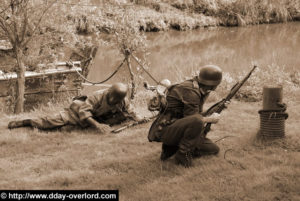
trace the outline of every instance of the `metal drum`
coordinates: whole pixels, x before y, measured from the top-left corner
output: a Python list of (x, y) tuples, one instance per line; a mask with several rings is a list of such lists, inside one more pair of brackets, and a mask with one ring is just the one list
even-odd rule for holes
[(261, 137), (268, 138), (283, 138), (285, 135), (285, 121), (288, 117), (288, 115), (286, 112), (282, 111), (269, 111), (261, 110), (259, 111), (260, 117), (260, 133)]
[(286, 110), (286, 106), (282, 101), (282, 88), (281, 86), (277, 86), (275, 87), (264, 87), (263, 92), (263, 109), (259, 111), (260, 117), (260, 130), (259, 135), (265, 139), (270, 139), (283, 138), (285, 135), (285, 121), (288, 117), (288, 114), (284, 111)]

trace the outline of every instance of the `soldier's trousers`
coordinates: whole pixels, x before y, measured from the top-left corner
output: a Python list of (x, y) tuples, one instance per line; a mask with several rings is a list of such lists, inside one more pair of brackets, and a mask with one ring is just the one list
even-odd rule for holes
[(202, 118), (198, 113), (194, 115), (188, 116), (177, 120), (172, 124), (163, 128), (161, 141), (165, 144), (171, 146), (178, 146), (180, 152), (185, 153), (192, 152), (196, 149), (203, 154), (217, 154), (219, 151), (219, 147), (210, 140), (206, 138), (201, 140), (200, 135), (204, 125)]
[(30, 122), (30, 126), (38, 128), (43, 130), (59, 128), (66, 125), (76, 125), (76, 123), (71, 121), (66, 121), (66, 119), (63, 119), (60, 113), (55, 115), (49, 116), (32, 119), (25, 120)]
[[(71, 110), (65, 109), (67, 110), (62, 111), (58, 114), (32, 119), (28, 119), (26, 124), (29, 126), (35, 127), (39, 129), (45, 130), (59, 128), (68, 125), (76, 126), (78, 127), (85, 128), (89, 126), (80, 122), (79, 117), (70, 111)], [(98, 123), (104, 123), (110, 125), (118, 124), (122, 122), (122, 120), (125, 120), (126, 118), (119, 114), (117, 114), (112, 117), (114, 118), (106, 119), (105, 120)]]

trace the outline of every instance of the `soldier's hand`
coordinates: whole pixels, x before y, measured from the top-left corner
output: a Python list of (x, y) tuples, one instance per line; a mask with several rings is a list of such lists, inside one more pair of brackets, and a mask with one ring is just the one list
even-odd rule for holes
[(148, 117), (144, 117), (142, 120), (144, 123), (149, 122), (151, 119)]
[(231, 102), (232, 101), (227, 101), (224, 103), (224, 107), (227, 109), (229, 105)]
[(213, 113), (211, 116), (207, 117), (205, 117), (204, 121), (208, 123), (212, 123), (213, 124), (217, 123), (220, 119), (220, 116), (222, 116), (218, 113)]
[(135, 121), (139, 122), (143, 121), (144, 122), (148, 122), (145, 120), (147, 119), (139, 115), (136, 115), (135, 120)]
[(99, 132), (103, 134), (103, 133), (107, 133), (111, 131), (111, 127), (105, 124), (98, 124), (96, 127), (96, 128)]

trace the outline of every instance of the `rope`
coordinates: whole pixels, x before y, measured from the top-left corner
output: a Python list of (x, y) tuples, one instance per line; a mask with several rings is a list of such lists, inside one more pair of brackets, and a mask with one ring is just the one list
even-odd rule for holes
[[(105, 80), (98, 82), (94, 82), (87, 79), (75, 68), (76, 71), (79, 76), (84, 80), (89, 83), (93, 84), (93, 85), (97, 84), (101, 84), (109, 80), (110, 79), (117, 73), (124, 63), (126, 59), (124, 59), (114, 72), (107, 78)], [(74, 65), (72, 61), (71, 60), (70, 62), (73, 67)]]
[(226, 153), (230, 151), (233, 151), (235, 149), (227, 149), (224, 153), (224, 159), (228, 161), (226, 158)]
[(236, 136), (232, 136), (228, 135), (230, 136), (226, 136), (219, 139), (215, 141), (215, 143), (229, 137), (238, 137)]
[(136, 57), (132, 54), (131, 54), (134, 59), (141, 67), (149, 76), (152, 80), (154, 80), (157, 85), (160, 83), (147, 71)]
[[(101, 84), (107, 81), (113, 77), (119, 70), (123, 65), (126, 60), (126, 58), (124, 58), (124, 60), (122, 62), (117, 68), (109, 77), (104, 80), (100, 82), (94, 82), (87, 79), (75, 68), (75, 70), (80, 77), (87, 82), (93, 84), (93, 85), (97, 84)], [(139, 58), (136, 58), (132, 53), (131, 55), (134, 59), (141, 67), (149, 76), (158, 86), (159, 82), (143, 67), (143, 66), (138, 59)], [(73, 67), (74, 65), (72, 61), (69, 61), (69, 65)]]

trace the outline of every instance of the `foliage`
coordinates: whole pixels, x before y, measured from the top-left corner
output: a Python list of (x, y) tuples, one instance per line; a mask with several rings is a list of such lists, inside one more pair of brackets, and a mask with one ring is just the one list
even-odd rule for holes
[[(282, 86), (284, 90), (286, 98), (293, 100), (299, 97), (294, 97), (294, 93), (299, 93), (300, 89), (300, 73), (296, 70), (292, 72), (287, 72), (284, 67), (273, 63), (273, 64), (266, 66), (261, 67), (256, 69), (251, 76), (247, 81), (236, 94), (235, 99), (240, 101), (253, 102), (257, 102), (262, 100), (262, 90), (264, 86), (272, 86), (270, 87)], [(226, 96), (231, 88), (239, 81), (243, 79), (248, 72), (243, 71), (236, 74), (231, 74), (227, 72), (223, 72), (223, 76), (221, 84), (217, 88), (215, 92), (212, 92), (208, 100), (208, 101), (215, 102)], [(196, 67), (189, 70), (176, 69), (175, 74), (176, 72), (177, 77), (176, 81), (180, 82), (186, 79), (190, 79), (195, 76), (199, 74), (199, 72)]]
[[(83, 9), (79, 7), (73, 9), (72, 5), (76, 5), (77, 4), (63, 3), (66, 1), (58, 0), (46, 0), (42, 1), (24, 0), (6, 0), (1, 4), (0, 23), (0, 37), (9, 41), (12, 46), (17, 65), (13, 70), (17, 72), (18, 78), (17, 90), (15, 95), (16, 103), (16, 112), (20, 112), (23, 111), (23, 107), (25, 88), (25, 66), (27, 66), (28, 70), (39, 70), (39, 63), (57, 62), (59, 56), (63, 59), (67, 59), (64, 54), (67, 48), (75, 50), (76, 46), (88, 45), (90, 44), (85, 43), (85, 39), (78, 34), (79, 32), (76, 26), (76, 21), (73, 21), (68, 13), (73, 13), (79, 10), (87, 14), (93, 12), (94, 9), (87, 8)], [(76, 3), (80, 3), (80, 1), (76, 1)]]
[[(31, 69), (35, 69), (39, 63), (52, 63), (58, 60), (58, 57), (67, 60), (69, 55), (65, 55), (66, 52), (70, 51), (78, 51), (94, 44), (103, 43), (97, 36), (96, 28), (88, 23), (90, 18), (74, 18), (74, 16), (91, 16), (91, 18), (95, 17), (95, 7), (82, 7), (75, 4), (65, 4), (64, 1), (58, 0), (38, 2), (29, 0), (30, 7), (27, 12), (31, 12), (27, 16), (28, 25), (27, 34), (23, 37), (34, 38), (33, 40), (30, 39), (23, 48), (25, 57), (24, 59), (25, 65)], [(21, 22), (22, 18), (25, 22), (25, 17), (20, 16), (16, 22), (20, 26), (20, 30), (23, 26)], [(83, 35), (95, 33), (94, 41), (92, 43), (90, 38)], [(2, 17), (10, 14), (3, 12)], [(10, 1), (6, 0), (7, 5)], [(80, 4), (81, 0), (76, 2)], [(6, 5), (2, 5), (4, 9)], [(100, 19), (98, 17), (94, 20)]]
[(187, 0), (179, 1), (178, 0), (173, 2), (171, 5), (181, 10), (190, 10), (191, 12), (202, 13), (208, 16), (213, 16), (220, 19), (220, 25), (231, 26), (242, 26), (248, 24), (256, 24), (267, 23), (284, 22), (299, 18), (300, 9), (300, 5), (299, 1), (295, 0), (251, 0), (247, 1), (241, 0), (197, 0), (191, 1)]
[[(262, 98), (262, 87), (271, 87), (282, 86), (285, 92), (287, 92), (285, 98), (292, 98), (295, 92), (299, 91), (300, 85), (294, 78), (297, 76), (299, 77), (299, 72), (296, 71), (292, 73), (287, 72), (283, 66), (279, 66), (275, 64), (271, 64), (265, 67), (258, 68), (256, 73), (254, 74), (253, 78), (249, 79), (249, 82), (243, 87), (239, 93), (236, 98), (240, 100), (253, 101), (260, 101)], [(242, 78), (239, 74), (238, 79)]]
[[(294, 93), (300, 90), (300, 84), (298, 81), (297, 76), (299, 79), (299, 72), (296, 71), (292, 73), (288, 73), (283, 66), (279, 66), (275, 64), (272, 64), (267, 66), (256, 69), (253, 74), (243, 86), (239, 91), (235, 97), (237, 100), (254, 102), (262, 100), (262, 91), (263, 87), (273, 87), (282, 86), (286, 95), (285, 97), (289, 99), (293, 99), (293, 93)], [(227, 92), (233, 85), (235, 83), (239, 80), (243, 79), (243, 78), (247, 72), (244, 71), (236, 75), (225, 74), (223, 81), (219, 88), (217, 92), (221, 93), (225, 91)]]
[(120, 52), (122, 55), (126, 56), (127, 54), (136, 53), (146, 53), (147, 49), (146, 38), (145, 34), (140, 31), (136, 19), (134, 8), (130, 7), (116, 7), (113, 15), (111, 19), (114, 21), (112, 33), (113, 33), (115, 46)]
[[(176, 0), (172, 1), (164, 0), (160, 0), (156, 1), (133, 1), (136, 3), (155, 10), (160, 11), (164, 8), (165, 17), (165, 21), (167, 21), (167, 27), (182, 30), (182, 27), (187, 27), (183, 29), (194, 29), (205, 25), (207, 22), (203, 16), (193, 15), (194, 13), (212, 17), (220, 22), (216, 24), (227, 26), (243, 26), (249, 24), (284, 22), (292, 20), (299, 20), (300, 14), (300, 3), (296, 0), (252, 0), (248, 1), (238, 0)], [(168, 16), (170, 15), (178, 21), (176, 26), (168, 23)], [(185, 26), (185, 20), (187, 20), (190, 25), (192, 21), (196, 21), (197, 26)], [(156, 24), (156, 18), (151, 16), (152, 24)], [(201, 18), (202, 23), (198, 23), (198, 18)], [(211, 19), (209, 25), (213, 25)], [(177, 8), (174, 10), (170, 7)], [(159, 30), (158, 25), (157, 28)]]
[(41, 4), (28, 0), (5, 0), (3, 2), (0, 17), (0, 36), (5, 39), (9, 41), (12, 47), (14, 57), (16, 60), (17, 65), (16, 66), (17, 79), (16, 94), (14, 94), (16, 101), (15, 108), (15, 112), (18, 113), (23, 112), (24, 103), (25, 85), (25, 71), (24, 58), (27, 49), (28, 49), (27, 45), (39, 31), (39, 27), (42, 20), (48, 9), (51, 8), (55, 1), (46, 1)]

